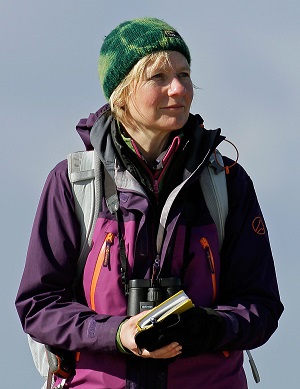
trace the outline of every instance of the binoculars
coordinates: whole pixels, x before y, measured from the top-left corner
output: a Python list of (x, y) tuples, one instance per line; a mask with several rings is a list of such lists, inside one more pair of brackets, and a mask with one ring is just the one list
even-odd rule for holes
[(134, 279), (129, 281), (128, 288), (128, 300), (127, 315), (133, 316), (143, 311), (148, 310), (153, 308), (176, 293), (181, 290), (181, 282), (180, 278), (174, 277), (168, 278), (160, 278), (155, 281), (155, 286), (152, 285), (152, 281), (149, 279)]

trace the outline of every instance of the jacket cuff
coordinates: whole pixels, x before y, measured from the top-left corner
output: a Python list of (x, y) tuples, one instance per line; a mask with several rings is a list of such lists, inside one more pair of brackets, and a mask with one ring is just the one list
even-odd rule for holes
[(119, 326), (116, 336), (116, 342), (117, 348), (121, 353), (126, 354), (131, 354), (131, 351), (123, 346), (120, 336), (120, 334), (122, 326), (128, 319), (125, 319)]
[(128, 316), (114, 316), (108, 317), (104, 322), (103, 315), (96, 315), (89, 323), (88, 333), (88, 337), (94, 338), (92, 349), (97, 352), (117, 352), (118, 348), (116, 342), (116, 338), (118, 330), (120, 325)]
[(217, 346), (217, 349), (221, 349), (223, 346), (230, 345), (231, 342), (235, 340), (238, 334), (239, 329), (239, 325), (238, 321), (234, 315), (231, 315), (226, 313), (222, 311), (217, 310), (218, 313), (225, 319), (226, 325), (226, 330), (225, 334)]

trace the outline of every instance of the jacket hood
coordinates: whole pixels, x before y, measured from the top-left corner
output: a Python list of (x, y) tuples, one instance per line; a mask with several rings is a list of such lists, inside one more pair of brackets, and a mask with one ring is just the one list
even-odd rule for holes
[(86, 118), (81, 119), (78, 123), (76, 127), (76, 130), (81, 138), (84, 144), (87, 151), (91, 150), (95, 149), (94, 148), (91, 142), (90, 135), (91, 130), (96, 121), (98, 120), (101, 115), (110, 110), (110, 108), (108, 104), (106, 104), (97, 111), (94, 113), (90, 113), (90, 115)]
[[(81, 119), (76, 127), (77, 131), (84, 143), (86, 150), (91, 150), (96, 149), (102, 162), (109, 165), (113, 165), (114, 162), (113, 141), (110, 131), (108, 136), (108, 131), (111, 127), (114, 120), (110, 113), (110, 108), (109, 104), (106, 104), (95, 113), (91, 113), (87, 118)], [(206, 130), (203, 125), (203, 121), (202, 116), (190, 114), (188, 121), (182, 130), (185, 135), (185, 140), (184, 142), (190, 151), (188, 152), (189, 157), (186, 161), (186, 169), (191, 172), (198, 164), (200, 159), (202, 160), (207, 158), (213, 151), (225, 138), (221, 134), (221, 129), (211, 130)]]

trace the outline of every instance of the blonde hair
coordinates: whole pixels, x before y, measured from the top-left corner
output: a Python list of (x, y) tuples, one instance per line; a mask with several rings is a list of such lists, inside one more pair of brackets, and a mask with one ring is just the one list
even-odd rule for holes
[(144, 57), (139, 61), (135, 65), (128, 74), (121, 82), (113, 92), (110, 97), (109, 103), (110, 103), (111, 110), (115, 118), (124, 124), (129, 123), (131, 120), (130, 114), (127, 109), (127, 105), (131, 94), (136, 88), (139, 83), (145, 76), (145, 69), (148, 64), (152, 63), (150, 70), (150, 75), (157, 67), (158, 63), (163, 66), (170, 65), (170, 51), (160, 51), (158, 52), (154, 52)]

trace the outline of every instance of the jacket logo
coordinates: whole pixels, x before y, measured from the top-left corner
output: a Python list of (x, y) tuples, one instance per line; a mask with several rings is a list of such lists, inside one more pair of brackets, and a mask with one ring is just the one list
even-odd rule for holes
[(261, 217), (256, 217), (253, 221), (252, 223), (252, 227), (255, 233), (257, 233), (259, 235), (264, 235), (266, 231), (265, 232), (265, 227), (263, 221)]

